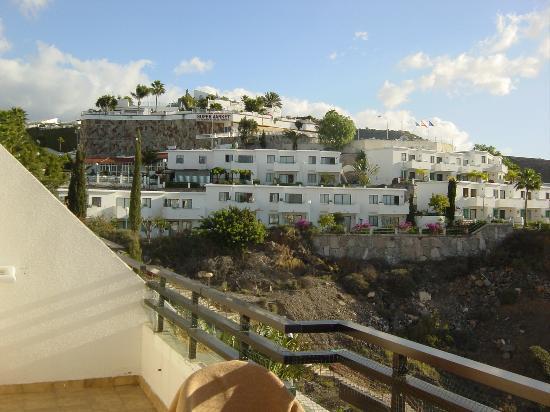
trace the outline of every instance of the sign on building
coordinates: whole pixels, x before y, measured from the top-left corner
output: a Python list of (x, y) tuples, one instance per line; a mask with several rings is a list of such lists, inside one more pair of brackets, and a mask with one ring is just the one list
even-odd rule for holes
[(207, 113), (203, 114), (197, 114), (196, 116), (196, 120), (207, 121), (229, 121), (233, 120), (231, 114), (210, 113)]

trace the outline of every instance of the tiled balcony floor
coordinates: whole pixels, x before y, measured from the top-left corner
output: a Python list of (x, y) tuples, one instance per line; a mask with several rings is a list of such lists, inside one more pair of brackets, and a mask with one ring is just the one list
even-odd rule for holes
[(156, 412), (156, 410), (139, 386), (135, 385), (100, 388), (84, 388), (76, 390), (59, 390), (47, 392), (6, 394), (0, 395), (0, 412), (116, 412), (123, 412), (127, 411), (140, 412)]

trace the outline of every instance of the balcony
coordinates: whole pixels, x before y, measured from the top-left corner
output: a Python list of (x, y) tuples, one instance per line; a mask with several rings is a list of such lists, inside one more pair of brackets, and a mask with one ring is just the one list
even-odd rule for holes
[(272, 164), (273, 168), (273, 171), (278, 172), (299, 172), (300, 170), (300, 164), (298, 163), (282, 163), (276, 162)]
[(202, 207), (185, 208), (177, 207), (162, 207), (162, 218), (169, 220), (194, 220), (201, 219), (205, 214), (205, 209)]
[(292, 213), (296, 212), (303, 213), (309, 213), (311, 208), (311, 205), (307, 203), (290, 203), (283, 201), (285, 200), (280, 200), (277, 205), (277, 208), (278, 212), (283, 213)]
[(343, 164), (337, 163), (334, 164), (307, 164), (306, 167), (308, 171), (310, 170), (314, 172), (321, 173), (340, 173)]
[[(307, 368), (316, 369), (315, 364), (324, 365), (324, 369), (319, 366), (319, 375), (325, 370), (339, 389), (339, 395), (341, 400), (361, 410), (448, 410), (489, 411), (498, 406), (501, 399), (515, 397), (544, 405), (550, 405), (550, 385), (417, 343), (345, 320), (324, 320), (304, 321), (288, 319), (206, 286), (199, 282), (162, 268), (151, 269), (122, 255), (121, 257), (128, 265), (151, 276), (146, 285), (159, 296), (145, 299), (145, 305), (156, 314), (156, 332), (164, 331), (165, 319), (188, 334), (187, 351), (189, 359), (197, 358), (198, 343), (203, 344), (224, 359), (252, 359), (259, 363), (276, 362), (285, 365), (305, 364)], [(357, 344), (363, 343), (390, 353), (391, 359), (389, 363), (381, 363), (345, 348), (325, 350), (313, 348), (309, 351), (292, 352), (255, 332), (255, 325), (266, 325), (285, 334), (300, 333), (314, 334), (319, 333), (327, 334), (340, 333), (353, 338)], [(459, 385), (461, 389), (472, 388), (460, 394), (452, 392), (458, 385), (446, 388), (424, 378), (408, 367), (409, 362), (422, 364), (461, 378), (464, 383)], [(220, 340), (199, 326), (201, 321), (236, 338), (233, 344)], [(303, 395), (297, 391), (297, 398), (303, 400)], [(181, 309), (175, 310), (170, 304), (174, 304)], [(320, 410), (318, 404), (310, 410)]]
[(459, 169), (459, 166), (456, 164), (447, 163), (441, 162), (443, 163), (437, 163), (433, 165), (431, 171), (434, 172), (452, 172), (456, 173)]
[(356, 214), (360, 213), (360, 204), (356, 203), (348, 204), (336, 204), (332, 202), (328, 204), (320, 204), (320, 211), (323, 213), (333, 213), (352, 214)]

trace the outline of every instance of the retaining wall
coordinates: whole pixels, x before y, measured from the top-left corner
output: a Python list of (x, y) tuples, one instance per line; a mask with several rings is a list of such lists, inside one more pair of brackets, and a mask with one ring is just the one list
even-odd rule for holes
[(403, 261), (424, 261), (429, 259), (438, 260), (448, 257), (465, 256), (473, 256), (495, 249), (502, 240), (512, 233), (514, 227), (509, 224), (487, 224), (469, 235), (449, 236), (435, 235), (410, 235), (406, 234), (378, 235), (352, 234), (322, 234), (314, 236), (313, 243), (316, 253), (326, 257), (339, 258), (346, 257), (363, 260), (377, 258), (381, 258), (393, 264)]

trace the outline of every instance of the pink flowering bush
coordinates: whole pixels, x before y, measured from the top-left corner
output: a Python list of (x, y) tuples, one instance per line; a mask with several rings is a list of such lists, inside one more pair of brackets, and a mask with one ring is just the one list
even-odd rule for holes
[(351, 231), (354, 233), (369, 233), (371, 225), (367, 222), (363, 222), (365, 223), (360, 223), (355, 225), (352, 229)]
[(441, 224), (439, 223), (427, 223), (426, 226), (430, 233), (433, 234), (438, 234), (442, 233), (443, 228)]
[(310, 222), (307, 220), (302, 218), (298, 220), (297, 220), (294, 225), (296, 229), (303, 231), (304, 231), (308, 230), (311, 226), (311, 222)]
[(413, 228), (413, 224), (410, 222), (407, 221), (399, 223), (398, 228), (400, 231), (407, 232), (411, 231)]

